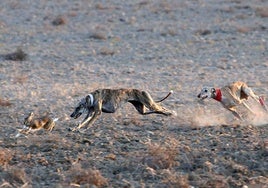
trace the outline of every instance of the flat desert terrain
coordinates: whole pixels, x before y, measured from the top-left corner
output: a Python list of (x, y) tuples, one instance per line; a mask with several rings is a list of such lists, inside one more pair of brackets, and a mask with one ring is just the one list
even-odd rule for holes
[[(197, 95), (203, 86), (221, 87), (236, 81), (245, 81), (257, 94), (268, 98), (268, 1), (262, 0), (188, 0), (144, 0), (130, 1), (112, 0), (108, 1), (80, 0), (76, 1), (66, 0), (56, 1), (1, 0), (0, 7), (0, 187), (6, 188), (13, 187), (76, 187), (173, 188), (259, 188), (268, 187), (268, 115), (249, 99), (248, 103), (256, 111), (256, 115), (245, 121), (236, 120), (229, 111), (223, 108), (219, 102), (212, 100), (199, 101)], [(171, 89), (175, 92), (160, 105), (175, 111), (179, 115), (170, 117), (154, 114), (143, 116), (139, 114), (131, 104), (124, 104), (113, 114), (103, 113), (92, 126), (79, 132), (72, 132), (68, 129), (75, 127), (84, 117), (74, 120), (70, 116), (78, 102), (89, 93), (100, 88), (133, 88), (148, 91), (156, 101), (166, 95)], [(17, 137), (18, 129), (22, 128), (24, 119), (32, 111), (39, 117), (46, 113), (52, 118), (59, 118), (52, 132), (41, 130)]]

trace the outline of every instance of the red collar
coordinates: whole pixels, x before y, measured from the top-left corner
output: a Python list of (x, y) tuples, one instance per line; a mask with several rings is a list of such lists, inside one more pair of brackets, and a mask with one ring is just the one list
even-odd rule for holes
[(260, 104), (263, 106), (265, 105), (264, 102), (264, 97), (262, 96), (260, 96), (259, 99)]
[(216, 100), (220, 102), (221, 102), (222, 98), (222, 94), (220, 89), (216, 89), (216, 96), (213, 98)]

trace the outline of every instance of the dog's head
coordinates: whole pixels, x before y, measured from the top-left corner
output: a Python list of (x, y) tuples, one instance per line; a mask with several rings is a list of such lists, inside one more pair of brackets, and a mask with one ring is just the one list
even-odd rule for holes
[(88, 95), (80, 101), (74, 111), (70, 116), (71, 117), (75, 119), (76, 119), (81, 116), (84, 112), (88, 111), (89, 112), (91, 108), (91, 106), (92, 108), (94, 103), (93, 99), (94, 101), (92, 94), (90, 94)]
[(24, 120), (24, 125), (26, 126), (30, 126), (31, 121), (33, 120), (34, 114), (32, 111)]
[(197, 97), (203, 100), (207, 98), (215, 98), (216, 94), (216, 89), (212, 87), (203, 87)]

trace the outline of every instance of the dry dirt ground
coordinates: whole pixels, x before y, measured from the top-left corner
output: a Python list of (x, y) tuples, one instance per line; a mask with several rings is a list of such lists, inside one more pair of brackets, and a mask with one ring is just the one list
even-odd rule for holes
[[(214, 188), (243, 187), (268, 187), (268, 116), (259, 112), (255, 118), (245, 122), (237, 121), (215, 101), (210, 100), (200, 103), (196, 97), (203, 84), (219, 87), (237, 80), (244, 81), (259, 94), (268, 97), (268, 2), (264, 0), (188, 0), (152, 0), (124, 1), (118, 0), (106, 1), (78, 0), (33, 1), (25, 0), (0, 0), (0, 85), (0, 187), (166, 187), (210, 187)], [(161, 104), (165, 107), (177, 111), (178, 117), (166, 117), (159, 115), (140, 116), (130, 104), (123, 105), (115, 114), (103, 114), (94, 125), (82, 133), (68, 131), (68, 127), (75, 127), (79, 121), (70, 119), (70, 115), (78, 101), (90, 91), (104, 87), (113, 88), (130, 87), (149, 91), (154, 99), (159, 99), (172, 89), (175, 93)], [(54, 130), (49, 133), (43, 130), (24, 136), (14, 138), (24, 119), (32, 111), (40, 115), (47, 112), (51, 117), (59, 119)]]

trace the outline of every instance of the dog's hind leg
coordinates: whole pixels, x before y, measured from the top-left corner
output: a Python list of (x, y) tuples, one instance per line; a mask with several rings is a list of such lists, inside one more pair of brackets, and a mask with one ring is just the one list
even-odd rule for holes
[[(261, 105), (264, 109), (264, 110), (268, 111), (267, 107), (264, 102), (264, 98), (259, 96), (254, 93), (252, 89), (245, 85), (242, 87), (242, 91), (247, 95), (251, 97), (256, 101), (261, 104)], [(247, 106), (246, 107), (251, 111)]]
[(246, 85), (243, 85), (241, 89), (242, 91), (243, 92), (248, 96), (252, 97), (253, 99), (259, 102), (260, 97), (254, 93), (252, 89)]
[(176, 113), (165, 108), (155, 103), (153, 99), (152, 98), (149, 93), (143, 91), (142, 94), (145, 97), (142, 99), (140, 99), (142, 104), (143, 104), (151, 111), (147, 112), (144, 112), (143, 115), (146, 115), (154, 113), (161, 114), (168, 116), (172, 115), (176, 115)]
[(141, 102), (133, 100), (129, 100), (128, 102), (130, 102), (136, 109), (140, 114), (144, 114), (145, 112), (145, 107)]
[[(154, 105), (151, 104), (146, 106), (152, 111), (146, 112), (145, 105), (142, 103), (137, 101), (131, 100), (129, 101), (127, 102), (129, 102), (134, 105), (134, 106), (139, 113), (143, 115), (147, 115), (149, 114), (156, 113), (166, 115), (168, 116), (169, 115), (167, 111), (169, 111), (165, 109), (165, 111), (162, 109), (164, 109), (162, 106), (160, 111), (159, 108), (160, 107), (155, 108), (157, 107), (153, 106), (155, 107), (151, 107)], [(156, 106), (160, 106), (158, 105)]]
[(156, 111), (150, 111), (143, 113), (143, 115), (147, 115), (155, 113), (157, 114), (161, 114), (167, 116), (174, 115), (174, 113), (172, 112), (168, 112), (168, 110), (164, 111), (163, 110), (159, 111), (160, 110)]

